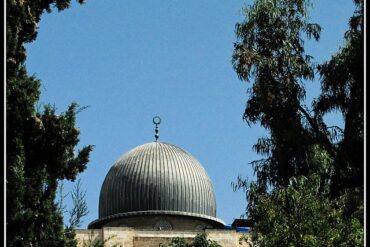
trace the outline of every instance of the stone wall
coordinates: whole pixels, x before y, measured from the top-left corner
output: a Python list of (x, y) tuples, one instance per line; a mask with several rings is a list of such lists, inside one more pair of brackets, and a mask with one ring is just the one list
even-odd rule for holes
[[(160, 243), (166, 244), (170, 243), (173, 238), (181, 237), (190, 242), (199, 232), (193, 231), (164, 231), (142, 230), (134, 230), (133, 228), (123, 227), (105, 227), (102, 229), (76, 230), (76, 238), (78, 242), (78, 247), (84, 247), (84, 243), (86, 244), (95, 240), (101, 240), (105, 241), (105, 246), (110, 247), (116, 245), (124, 247), (158, 247)], [(240, 243), (239, 239), (244, 234), (231, 230), (206, 230), (208, 238), (217, 242), (224, 247), (248, 247), (248, 244), (244, 243)]]
[(126, 217), (119, 219), (110, 220), (109, 222), (105, 224), (105, 227), (123, 227), (121, 226), (136, 228), (136, 229), (152, 231), (150, 230), (158, 230), (158, 223), (167, 223), (168, 227), (164, 227), (169, 229), (163, 229), (166, 230), (183, 231), (187, 231), (202, 230), (206, 228), (213, 228), (213, 227), (210, 221), (205, 219), (193, 217), (186, 216), (160, 215), (150, 215), (146, 216), (142, 216)]
[(135, 237), (134, 238), (134, 242), (133, 247), (144, 247), (142, 246), (151, 247), (159, 247), (160, 244), (169, 244), (173, 238), (177, 237), (181, 237), (185, 239), (185, 241), (190, 242), (192, 241), (196, 234), (192, 233), (179, 233), (175, 236), (172, 231), (145, 231), (146, 232), (142, 231), (138, 232), (135, 233), (137, 233)]

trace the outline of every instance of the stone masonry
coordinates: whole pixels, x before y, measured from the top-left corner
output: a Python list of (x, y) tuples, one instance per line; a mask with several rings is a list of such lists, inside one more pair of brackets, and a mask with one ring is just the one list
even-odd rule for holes
[[(105, 246), (110, 247), (114, 246), (129, 247), (158, 247), (161, 243), (166, 244), (170, 243), (173, 238), (181, 237), (190, 242), (195, 237), (198, 232), (194, 231), (166, 231), (144, 230), (137, 230), (127, 227), (105, 227), (102, 229), (87, 229), (76, 230), (76, 238), (78, 242), (78, 247), (84, 247), (95, 240), (101, 240), (105, 241)], [(211, 230), (205, 230), (208, 238), (217, 242), (224, 247), (250, 247), (245, 241), (239, 241), (245, 234), (231, 230), (217, 230), (213, 229)]]

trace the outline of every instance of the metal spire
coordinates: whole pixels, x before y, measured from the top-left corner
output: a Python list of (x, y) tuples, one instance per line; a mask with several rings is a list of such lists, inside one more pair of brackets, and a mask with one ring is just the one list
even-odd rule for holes
[(155, 116), (153, 119), (153, 123), (156, 125), (155, 130), (155, 141), (156, 143), (159, 137), (159, 133), (158, 135), (159, 130), (158, 126), (161, 122), (161, 118), (159, 116)]

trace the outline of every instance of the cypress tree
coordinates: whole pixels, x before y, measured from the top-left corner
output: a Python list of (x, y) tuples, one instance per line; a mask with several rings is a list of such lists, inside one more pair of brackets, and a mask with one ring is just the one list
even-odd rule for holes
[(6, 178), (6, 233), (8, 246), (72, 246), (76, 244), (72, 229), (64, 229), (63, 216), (55, 200), (58, 182), (65, 179), (74, 181), (77, 175), (85, 169), (89, 159), (89, 154), (92, 149), (91, 145), (84, 147), (75, 154), (75, 148), (79, 141), (79, 129), (75, 127), (76, 114), (79, 110), (77, 103), (72, 103), (64, 113), (57, 115), (55, 107), (48, 105), (41, 111), (35, 107), (40, 95), (40, 80), (33, 76), (28, 76), (25, 64), (26, 56), (25, 44), (34, 41), (37, 36), (37, 26), (43, 12), (51, 12), (52, 8), (62, 11), (70, 6), (70, 0), (49, 0), (35, 1), (27, 0), (21, 1), (7, 0), (6, 11), (6, 70), (7, 74), (6, 83)]

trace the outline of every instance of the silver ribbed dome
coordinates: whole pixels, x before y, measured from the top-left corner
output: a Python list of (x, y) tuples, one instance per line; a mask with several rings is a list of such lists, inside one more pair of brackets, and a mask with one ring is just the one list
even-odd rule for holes
[(136, 147), (121, 157), (112, 167), (108, 173), (103, 183), (100, 194), (99, 203), (99, 219), (109, 218), (115, 215), (131, 215), (137, 212), (154, 213), (158, 212), (182, 215), (199, 216), (205, 218), (213, 219), (216, 215), (216, 204), (214, 191), (211, 181), (206, 172), (199, 162), (192, 156), (188, 153), (180, 148), (170, 144), (158, 142), (152, 142)]

